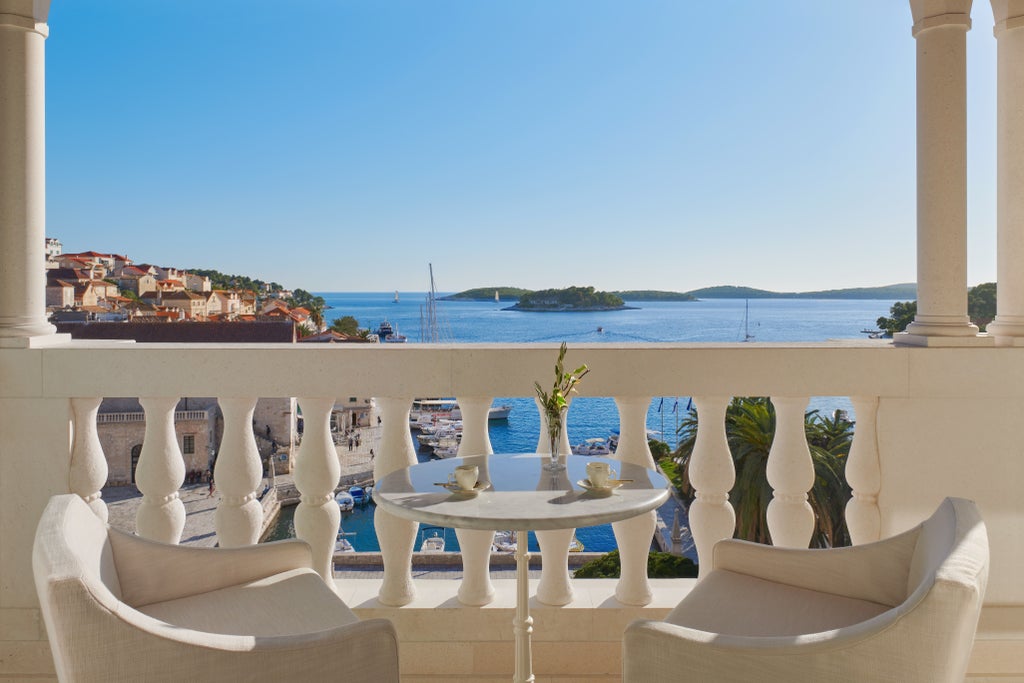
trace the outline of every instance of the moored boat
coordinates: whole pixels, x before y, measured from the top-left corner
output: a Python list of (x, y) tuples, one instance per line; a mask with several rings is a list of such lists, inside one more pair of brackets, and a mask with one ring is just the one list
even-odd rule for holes
[[(420, 549), (421, 552), (431, 554), (445, 552), (446, 537), (446, 531), (445, 527), (429, 526), (421, 528), (420, 533), (422, 541)], [(432, 532), (432, 535), (427, 535), (428, 532)]]

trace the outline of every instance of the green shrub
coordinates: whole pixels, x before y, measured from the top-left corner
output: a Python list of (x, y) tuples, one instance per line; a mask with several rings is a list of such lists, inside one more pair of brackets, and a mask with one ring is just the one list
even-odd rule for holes
[[(676, 556), (666, 552), (651, 552), (648, 556), (648, 577), (653, 578), (696, 578), (698, 573), (698, 566), (689, 558)], [(619, 578), (621, 573), (619, 551), (615, 550), (585, 564), (574, 572), (574, 578)]]

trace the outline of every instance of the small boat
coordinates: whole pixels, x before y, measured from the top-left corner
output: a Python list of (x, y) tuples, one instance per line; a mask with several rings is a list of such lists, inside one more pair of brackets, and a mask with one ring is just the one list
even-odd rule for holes
[(492, 545), (492, 551), (499, 552), (515, 552), (517, 548), (517, 537), (515, 531), (496, 531)]
[(380, 323), (376, 333), (379, 343), (407, 343), (407, 337), (398, 333), (397, 329), (386, 319)]
[(613, 452), (606, 439), (598, 437), (587, 439), (582, 443), (572, 446), (571, 450), (574, 455), (595, 456), (609, 455)]
[(355, 505), (364, 505), (370, 501), (370, 497), (366, 489), (361, 486), (350, 486), (349, 491), (348, 491)]
[(574, 531), (569, 547), (569, 552), (583, 552), (585, 548), (582, 542), (578, 540)]
[[(422, 539), (420, 551), (424, 553), (434, 554), (435, 553), (441, 553), (445, 551), (446, 538), (445, 539), (446, 531), (444, 527), (430, 526), (421, 528), (420, 534)], [(432, 532), (432, 535), (427, 536), (427, 532)]]
[(351, 542), (345, 537), (350, 536), (354, 536), (357, 532), (345, 532), (342, 527), (337, 534), (334, 553), (354, 552), (354, 548)]
[[(412, 429), (419, 429), (421, 425), (442, 419), (453, 420), (457, 421), (462, 419), (462, 413), (455, 399), (451, 398), (423, 398), (414, 400), (410, 412), (410, 425)], [(491, 406), (487, 415), (489, 420), (503, 420), (508, 419), (513, 406), (506, 404)]]
[(396, 290), (394, 294), (394, 295), (393, 303), (397, 303), (396, 304), (400, 302), (399, 296), (399, 292)]
[(498, 290), (496, 290), (495, 293), (494, 297), (495, 303), (500, 303), (500, 298)]
[(355, 501), (352, 495), (346, 491), (341, 491), (336, 494), (335, 499), (338, 504), (341, 511), (350, 511), (354, 509)]

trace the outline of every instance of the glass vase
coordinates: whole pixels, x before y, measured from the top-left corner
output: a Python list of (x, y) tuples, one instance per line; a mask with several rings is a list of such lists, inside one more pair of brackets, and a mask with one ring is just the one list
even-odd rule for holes
[(561, 436), (563, 427), (560, 420), (556, 432), (549, 431), (550, 445), (549, 458), (549, 462), (545, 465), (545, 469), (549, 471), (560, 471), (565, 469), (565, 465), (561, 463), (559, 453), (561, 441)]

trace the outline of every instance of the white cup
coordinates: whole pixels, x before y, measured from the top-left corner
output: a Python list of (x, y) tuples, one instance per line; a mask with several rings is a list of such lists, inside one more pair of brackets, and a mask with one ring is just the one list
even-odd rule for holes
[(588, 462), (586, 468), (588, 478), (592, 486), (599, 488), (604, 488), (609, 486), (609, 480), (613, 478), (615, 474), (608, 462)]
[(462, 465), (455, 468), (454, 474), (456, 483), (458, 487), (464, 490), (469, 490), (474, 488), (478, 481), (479, 470), (478, 466)]

